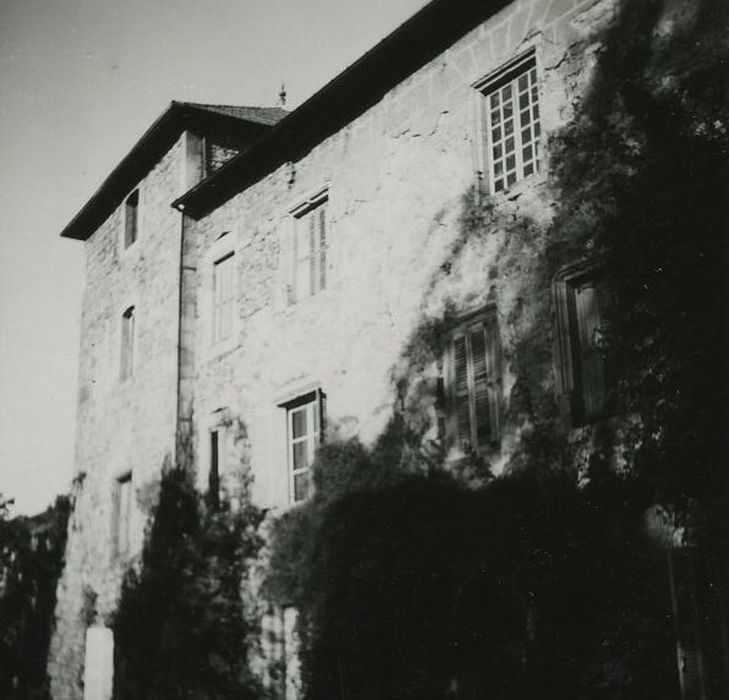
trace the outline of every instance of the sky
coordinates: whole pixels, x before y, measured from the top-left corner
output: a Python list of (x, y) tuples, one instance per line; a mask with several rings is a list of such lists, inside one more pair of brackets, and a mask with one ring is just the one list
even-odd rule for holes
[(58, 234), (94, 192), (100, 183), (173, 99), (216, 104), (275, 105), (282, 82), (286, 85), (289, 110), (297, 106), (425, 4), (426, 0), (129, 0), (0, 0), (0, 495), (15, 499), (12, 514), (32, 514), (43, 510), (58, 494), (68, 492), (73, 472), (81, 302), (84, 280), (84, 243), (60, 238)]

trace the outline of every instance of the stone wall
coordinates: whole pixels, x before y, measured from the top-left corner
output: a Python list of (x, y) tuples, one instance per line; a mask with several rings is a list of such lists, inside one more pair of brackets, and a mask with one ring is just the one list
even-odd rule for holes
[[(486, 195), (480, 118), (483, 96), (472, 86), (514, 57), (534, 48), (537, 63), (543, 142), (570, 118), (590, 75), (602, 31), (612, 17), (616, 0), (521, 0), (508, 6), (395, 88), (369, 110), (298, 160), (275, 170), (198, 222), (184, 219), (169, 206), (188, 181), (184, 169), (190, 151), (184, 135), (140, 184), (140, 226), (138, 242), (123, 250), (123, 204), (87, 242), (87, 284), (83, 307), (79, 401), (76, 507), (71, 520), (65, 570), (58, 592), (57, 624), (50, 667), (54, 698), (62, 700), (81, 698), (85, 627), (111, 621), (125, 562), (114, 556), (112, 521), (116, 479), (131, 470), (134, 493), (130, 552), (138, 553), (162, 464), (174, 458), (181, 425), (189, 425), (200, 486), (207, 484), (211, 429), (219, 432), (223, 489), (237, 497), (249, 478), (255, 503), (278, 512), (290, 504), (285, 403), (316, 388), (325, 393), (329, 437), (356, 435), (367, 444), (381, 434), (397, 405), (434, 420), (432, 395), (423, 402), (418, 382), (431, 386), (438, 361), (417, 347), (429, 329), (489, 305), (496, 313), (502, 349), (501, 442), (488, 459), (494, 472), (504, 469), (529, 426), (520, 409), (527, 386), (538, 386), (540, 399), (554, 404), (551, 279), (542, 263), (554, 196), (546, 176), (550, 162), (543, 156), (540, 173), (518, 183), (505, 194)], [(290, 304), (291, 245), (296, 207), (325, 191), (328, 202), (327, 289)], [(233, 334), (222, 342), (213, 342), (213, 279), (215, 263), (232, 253), (235, 269)], [(134, 376), (120, 383), (121, 314), (135, 306), (136, 337)], [(474, 225), (474, 204), (482, 216)]]
[[(285, 411), (281, 405), (315, 386), (326, 393), (328, 426), (369, 443), (382, 432), (399, 397), (398, 378), (410, 363), (407, 353), (423, 325), (496, 305), (504, 355), (502, 414), (509, 415), (511, 390), (517, 381), (512, 356), (529, 333), (550, 341), (550, 281), (536, 272), (554, 197), (545, 180), (549, 164), (543, 156), (541, 173), (521, 181), (506, 194), (493, 195), (489, 230), (467, 237), (462, 218), (484, 188), (479, 113), (482, 97), (473, 85), (514, 57), (534, 47), (539, 75), (541, 120), (546, 137), (569, 119), (590, 73), (601, 32), (614, 14), (613, 0), (551, 1), (514, 2), (407, 79), (351, 124), (315, 147), (302, 160), (279, 168), (188, 228), (197, 268), (196, 380), (193, 387), (197, 461), (203, 473), (209, 461), (207, 434), (222, 411), (241, 422), (228, 445), (228, 464), (252, 469), (254, 498), (265, 507), (285, 507), (290, 501), (287, 473)], [(287, 298), (294, 207), (326, 187), (329, 234), (327, 289), (292, 305)], [(235, 260), (236, 314), (234, 337), (222, 345), (211, 343), (212, 271), (215, 261), (232, 251)], [(505, 429), (501, 448), (492, 457), (492, 468), (498, 472), (508, 460), (518, 429), (513, 424)], [(538, 381), (547, 388), (555, 386), (550, 348), (532, 358), (541, 364)], [(512, 223), (520, 219), (533, 223), (528, 236), (513, 238)], [(535, 302), (547, 298), (546, 310)]]
[[(114, 610), (124, 567), (141, 548), (146, 521), (162, 465), (174, 457), (176, 421), (178, 306), (181, 217), (169, 204), (183, 189), (184, 135), (139, 184), (139, 224), (137, 241), (124, 248), (124, 207), (123, 203), (85, 243), (87, 256), (86, 279), (82, 315), (77, 440), (75, 461), (77, 490), (69, 534), (64, 573), (58, 589), (57, 620), (49, 667), (54, 698), (70, 700), (81, 697), (85, 627), (91, 623), (106, 624)], [(130, 556), (117, 557), (113, 544), (114, 496), (117, 478), (131, 472), (134, 497), (130, 514)], [(123, 312), (134, 305), (134, 367), (132, 377), (120, 380), (121, 326)]]
[[(533, 48), (536, 54), (543, 143), (572, 117), (588, 83), (603, 33), (614, 16), (615, 0), (515, 2), (407, 79), (356, 120), (314, 148), (298, 162), (283, 165), (199, 221), (188, 222), (186, 244), (196, 271), (190, 293), (197, 311), (188, 355), (195, 358), (189, 393), (193, 406), (193, 441), (200, 486), (205, 487), (210, 460), (209, 431), (225, 434), (222, 483), (231, 496), (250, 482), (253, 500), (276, 516), (292, 502), (287, 452), (286, 403), (316, 387), (326, 394), (327, 440), (355, 435), (369, 445), (383, 432), (398, 406), (414, 422), (428, 422), (427, 437), (435, 437), (438, 360), (428, 340), (454, 320), (487, 307), (495, 310), (501, 345), (500, 441), (486, 456), (487, 468), (498, 474), (513, 460), (532, 429), (533, 412), (551, 416), (561, 431), (555, 373), (553, 284), (554, 261), (544, 264), (555, 193), (547, 177), (550, 162), (543, 148), (540, 173), (515, 184), (506, 194), (488, 195), (480, 120), (482, 95), (472, 86), (513, 58)], [(325, 190), (327, 195), (328, 237), (326, 290), (292, 304), (288, 298), (295, 208)], [(235, 320), (233, 337), (217, 345), (212, 340), (214, 263), (232, 252), (235, 263)], [(286, 668), (284, 651), (296, 642), (284, 634), (284, 626), (267, 624), (283, 615), (253, 591), (247, 600), (258, 604), (265, 635), (254, 665), (275, 688), (276, 669)], [(277, 689), (281, 697), (297, 698), (295, 675), (283, 670), (289, 690)]]

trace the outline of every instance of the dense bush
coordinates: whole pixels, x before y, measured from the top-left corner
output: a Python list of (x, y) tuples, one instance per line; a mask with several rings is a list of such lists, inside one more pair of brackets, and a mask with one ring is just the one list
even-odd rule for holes
[[(579, 491), (573, 480), (560, 475), (540, 479), (525, 475), (495, 480), (480, 490), (469, 489), (442, 471), (404, 472), (386, 482), (376, 476), (367, 487), (359, 477), (350, 490), (342, 487), (341, 475), (372, 460), (372, 454), (352, 442), (338, 450), (334, 445), (316, 464), (320, 482), (338, 472), (338, 490), (332, 498), (319, 493), (311, 502), (287, 515), (278, 522), (269, 586), (281, 602), (299, 607), (306, 697), (312, 700), (322, 698), (457, 698), (620, 697), (644, 698), (650, 689), (666, 699), (674, 696), (676, 685), (668, 586), (663, 555), (648, 545), (641, 535), (647, 495), (633, 482), (606, 480)], [(382, 464), (382, 471), (397, 472), (397, 464)]]
[(118, 700), (158, 700), (232, 698), (260, 698), (247, 664), (248, 642), (255, 629), (246, 618), (241, 595), (241, 586), (246, 577), (246, 561), (255, 555), (260, 545), (257, 529), (260, 518), (258, 512), (248, 506), (234, 512), (224, 501), (215, 509), (204, 506), (187, 470), (171, 469), (163, 474), (159, 500), (143, 552), (140, 570), (131, 567), (125, 578), (119, 608), (113, 623), (115, 642), (114, 698)]
[[(716, 575), (699, 584), (719, 590), (727, 581), (727, 351), (729, 344), (726, 225), (729, 218), (729, 83), (729, 5), (711, 0), (687, 2), (623, 2), (600, 51), (591, 83), (570, 124), (550, 139), (548, 183), (556, 195), (555, 217), (544, 238), (543, 275), (546, 280), (564, 265), (587, 257), (599, 264), (613, 291), (604, 319), (603, 354), (615, 375), (613, 409), (626, 420), (621, 437), (629, 475), (610, 475), (610, 452), (617, 438), (614, 423), (588, 433), (594, 444), (585, 483), (578, 489), (574, 473), (564, 469), (575, 455), (551, 419), (544, 421), (525, 352), (512, 358), (517, 381), (511, 397), (531, 425), (506, 475), (474, 490), (465, 488), (412, 448), (402, 427), (389, 431), (371, 451), (354, 442), (323, 448), (315, 465), (316, 496), (281, 519), (276, 526), (269, 588), (281, 603), (299, 607), (306, 699), (355, 698), (672, 698), (679, 693), (665, 555), (644, 541), (645, 515), (650, 505), (662, 503)], [(464, 220), (470, 227), (463, 239), (497, 210), (488, 197)]]
[(38, 516), (9, 519), (3, 500), (0, 495), (0, 697), (10, 700), (44, 700), (49, 697), (46, 669), (51, 634), (53, 629), (57, 582), (63, 566), (70, 503), (67, 497), (58, 497), (54, 505)]

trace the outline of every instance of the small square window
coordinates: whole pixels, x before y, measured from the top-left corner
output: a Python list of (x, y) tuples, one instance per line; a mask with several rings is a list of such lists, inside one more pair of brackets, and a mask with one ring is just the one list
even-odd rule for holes
[(114, 550), (117, 557), (123, 558), (129, 555), (130, 537), (130, 525), (133, 497), (132, 476), (131, 471), (123, 476), (117, 479), (115, 486), (114, 501), (114, 521), (113, 526)]
[(499, 352), (499, 340), (495, 312), (480, 312), (458, 325), (451, 333), (444, 364), (445, 369), (446, 407), (445, 425), (447, 435), (462, 453), (479, 452), (498, 440), (500, 391), (501, 387)]
[(531, 51), (504, 66), (476, 86), (483, 97), (482, 108), (485, 169), (489, 180), (489, 189), (493, 193), (505, 190), (520, 180), (540, 170), (540, 120), (535, 52)]
[(289, 487), (291, 502), (296, 503), (306, 500), (311, 491), (311, 470), (316, 450), (322, 439), (322, 432), (324, 404), (324, 394), (318, 390), (304, 395), (289, 403), (284, 405), (287, 413), (287, 432)]
[(289, 303), (295, 303), (309, 296), (316, 295), (326, 288), (327, 284), (328, 231), (329, 225), (327, 214), (327, 195), (323, 194), (305, 204), (293, 212), (294, 230), (292, 246), (293, 262), (289, 287)]
[(132, 305), (123, 313), (121, 321), (121, 334), (120, 379), (123, 381), (129, 378), (133, 375), (134, 365), (135, 325), (135, 309)]
[(580, 266), (563, 271), (555, 280), (555, 290), (559, 371), (558, 376), (564, 412), (571, 424), (578, 425), (591, 422), (605, 414), (607, 393), (607, 373), (601, 346), (604, 323), (604, 312), (607, 302), (607, 287), (598, 270), (587, 266)]
[(213, 322), (212, 327), (213, 343), (218, 343), (231, 337), (234, 329), (235, 303), (235, 279), (234, 254), (230, 252), (213, 263)]
[(139, 204), (139, 191), (135, 190), (125, 201), (124, 214), (125, 227), (124, 228), (124, 245), (125, 249), (131, 246), (137, 240), (138, 232)]

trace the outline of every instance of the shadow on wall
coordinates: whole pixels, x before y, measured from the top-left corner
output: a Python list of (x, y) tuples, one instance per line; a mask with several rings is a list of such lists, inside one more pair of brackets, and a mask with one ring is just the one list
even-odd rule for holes
[[(547, 181), (514, 197), (465, 194), (459, 234), (425, 294), (422, 318), (391, 374), (397, 402), (393, 419), (373, 447), (336, 439), (321, 448), (314, 468), (315, 495), (309, 502), (285, 514), (275, 525), (268, 591), (280, 604), (298, 606), (306, 698), (408, 698), (679, 697), (680, 683), (697, 682), (711, 698), (726, 690), (726, 667), (721, 660), (720, 615), (691, 623), (691, 634), (704, 634), (703, 647), (685, 648), (684, 631), (672, 627), (682, 619), (680, 594), (671, 602), (665, 553), (645, 538), (645, 515), (651, 505), (662, 502), (686, 527), (686, 542), (700, 546), (710, 564), (690, 595), (701, 597), (704, 587), (726, 593), (726, 468), (722, 448), (727, 409), (722, 357), (727, 356), (725, 316), (727, 247), (720, 234), (726, 223), (729, 112), (724, 68), (729, 58), (727, 7), (719, 3), (656, 1), (623, 4), (604, 42), (588, 92), (576, 105), (576, 119), (549, 141)], [(612, 373), (606, 418), (575, 431), (556, 400), (553, 282), (560, 269), (579, 260), (597, 265), (611, 291), (602, 310), (596, 353)], [(443, 407), (443, 359), (466, 315), (493, 307), (500, 336), (500, 385), (495, 397), (499, 444), (448, 463), (453, 437), (436, 426)], [(689, 681), (675, 668), (678, 650), (704, 659), (703, 677)], [(581, 61), (577, 46), (568, 60)]]

